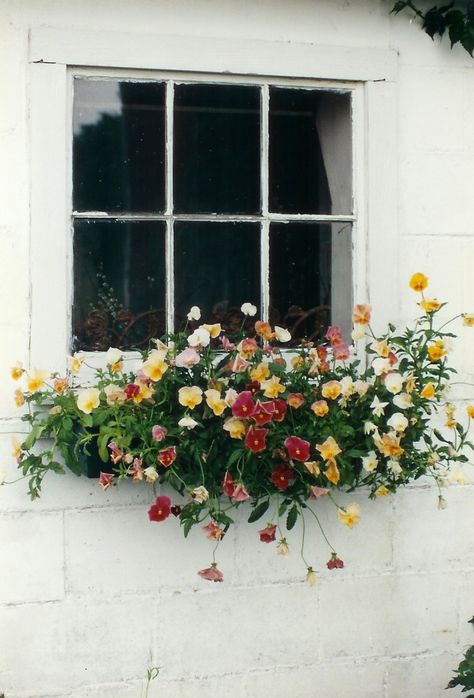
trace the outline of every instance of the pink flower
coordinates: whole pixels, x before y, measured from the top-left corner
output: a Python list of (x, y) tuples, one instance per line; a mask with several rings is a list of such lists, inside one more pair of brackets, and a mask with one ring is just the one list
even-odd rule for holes
[(115, 442), (109, 442), (108, 447), (111, 452), (110, 457), (113, 463), (116, 464), (123, 458), (124, 452), (119, 448)]
[(274, 406), (272, 401), (268, 401), (263, 403), (257, 400), (254, 410), (251, 417), (260, 426), (272, 420), (274, 410)]
[(160, 450), (157, 457), (158, 461), (165, 467), (170, 467), (176, 458), (176, 447), (172, 446), (165, 449)]
[(325, 495), (329, 492), (329, 489), (316, 486), (313, 486), (312, 488), (311, 486), (309, 498), (312, 499), (317, 499)]
[(344, 361), (348, 359), (350, 355), (350, 353), (348, 345), (342, 342), (341, 343), (333, 346), (333, 352), (335, 359)]
[(244, 358), (248, 358), (252, 357), (255, 353), (258, 347), (256, 340), (251, 338), (245, 338), (238, 344), (237, 348), (240, 353)]
[(198, 571), (198, 575), (202, 578), (209, 581), (218, 582), (222, 582), (224, 578), (222, 572), (217, 569), (217, 563), (212, 563), (210, 567), (202, 570)]
[(143, 474), (142, 460), (138, 458), (134, 458), (132, 465), (128, 472), (132, 477), (133, 480), (143, 480), (144, 475)]
[(258, 532), (261, 542), (268, 543), (275, 541), (276, 537), (276, 525), (268, 524), (267, 527), (259, 531)]
[(274, 406), (273, 417), (274, 421), (279, 422), (283, 421), (285, 417), (287, 409), (287, 405), (285, 400), (281, 399), (276, 399), (272, 401)]
[(110, 487), (114, 478), (114, 475), (109, 473), (100, 472), (99, 483), (103, 490), (105, 490), (109, 487)]
[(258, 429), (254, 427), (250, 427), (246, 435), (244, 442), (245, 447), (249, 449), (254, 453), (260, 452), (266, 449), (266, 436), (269, 430), (267, 429)]
[(289, 468), (287, 468), (283, 463), (272, 472), (271, 479), (276, 488), (282, 491), (287, 489), (290, 483), (290, 479), (294, 478), (293, 471)]
[(153, 440), (160, 442), (161, 441), (166, 437), (167, 433), (167, 429), (159, 425), (154, 425), (152, 428), (152, 436)]
[(150, 508), (148, 512), (149, 520), (159, 522), (165, 520), (170, 515), (171, 507), (171, 501), (169, 497), (165, 496), (158, 496), (154, 504)]
[(303, 405), (304, 403), (304, 398), (302, 394), (300, 393), (292, 393), (288, 395), (287, 400), (288, 403), (292, 408), (297, 409)]
[(309, 442), (299, 438), (295, 436), (290, 436), (285, 440), (284, 444), (288, 451), (290, 458), (303, 462), (309, 460), (310, 450), (310, 446)]
[(176, 356), (175, 361), (175, 366), (182, 368), (187, 368), (195, 365), (200, 362), (200, 357), (197, 351), (193, 347), (188, 347)]
[(236, 482), (230, 473), (226, 470), (222, 484), (223, 490), (227, 496), (232, 497), (236, 484)]
[(327, 563), (327, 568), (331, 570), (332, 569), (340, 569), (344, 568), (344, 563), (339, 557), (338, 559), (337, 553), (333, 552), (330, 559)]
[(236, 349), (236, 345), (231, 342), (226, 336), (222, 336), (219, 338), (223, 348), (226, 351), (231, 351), (235, 349)]
[(344, 342), (341, 328), (338, 326), (330, 326), (327, 331), (325, 337), (330, 343), (333, 347)]
[(250, 365), (250, 363), (240, 355), (238, 355), (230, 361), (227, 367), (231, 372), (237, 373), (241, 373), (247, 370)]
[(232, 406), (232, 412), (233, 416), (243, 418), (250, 418), (252, 415), (255, 408), (255, 405), (253, 401), (251, 391), (244, 391), (239, 394)]
[(223, 536), (224, 532), (215, 521), (212, 520), (208, 525), (200, 527), (206, 533), (206, 537), (210, 540), (217, 541)]
[(250, 496), (243, 484), (239, 483), (235, 487), (231, 496), (235, 502), (241, 502), (246, 500), (250, 498)]

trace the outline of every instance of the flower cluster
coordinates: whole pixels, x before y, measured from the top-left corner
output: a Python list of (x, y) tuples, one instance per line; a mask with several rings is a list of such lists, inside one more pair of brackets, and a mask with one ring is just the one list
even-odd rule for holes
[[(218, 324), (197, 324), (202, 313), (195, 305), (189, 312), (186, 331), (154, 340), (133, 371), (126, 368), (128, 359), (113, 347), (106, 354), (106, 369), (97, 370), (92, 387), (74, 387), (72, 377), (81, 370), (84, 356), (69, 357), (69, 377), (15, 365), (11, 377), (23, 385), (14, 392), (17, 406), (29, 406), (23, 418), (30, 428), (24, 442), (15, 442), (14, 455), (24, 475), (29, 477), (31, 497), (38, 496), (46, 472), (64, 472), (64, 464), (79, 475), (85, 455), (99, 459), (103, 463), (98, 484), (105, 489), (124, 479), (171, 486), (181, 497), (174, 504), (166, 494), (157, 496), (148, 513), (151, 522), (161, 522), (174, 515), (186, 534), (196, 525), (217, 548), (233, 521), (231, 512), (246, 500), (250, 506), (250, 523), (266, 516), (266, 525), (257, 533), (262, 543), (275, 544), (277, 553), (286, 556), (290, 549), (282, 527), (290, 531), (305, 512), (315, 517), (319, 525), (318, 500), (325, 497), (334, 504), (339, 521), (351, 529), (362, 515), (358, 503), (338, 506), (333, 492), (366, 488), (370, 498), (388, 495), (412, 480), (430, 474), (440, 486), (448, 481), (451, 463), (466, 461), (467, 429), (456, 417), (454, 406), (445, 397), (452, 370), (446, 362), (451, 334), (434, 326), (435, 316), (444, 304), (423, 295), (429, 280), (422, 274), (414, 274), (409, 284), (420, 296), (421, 315), (414, 326), (398, 333), (392, 324), (382, 336), (372, 334), (370, 305), (355, 306), (351, 343), (338, 326), (329, 327), (322, 343), (303, 342), (298, 349), (284, 349), (291, 336), (287, 330), (261, 320), (248, 324), (258, 309), (248, 302), (242, 306), (243, 327), (253, 326), (238, 336), (228, 336)], [(203, 579), (219, 582), (224, 578), (213, 557), (211, 566), (198, 572)], [(340, 569), (345, 565), (331, 545), (327, 569)], [(433, 413), (445, 411), (445, 422), (438, 429), (430, 422)], [(311, 585), (317, 576), (302, 554)], [(44, 437), (53, 441), (41, 452), (36, 443)], [(463, 315), (465, 325), (474, 326), (474, 315)], [(474, 417), (474, 406), (467, 406), (467, 419)]]

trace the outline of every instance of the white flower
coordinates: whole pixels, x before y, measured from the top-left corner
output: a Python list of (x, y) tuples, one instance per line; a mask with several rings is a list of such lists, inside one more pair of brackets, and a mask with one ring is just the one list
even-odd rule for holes
[(79, 409), (86, 414), (90, 414), (93, 410), (99, 406), (100, 400), (100, 391), (96, 388), (88, 388), (80, 391), (78, 394), (76, 402)]
[(375, 359), (372, 363), (372, 368), (374, 372), (377, 376), (387, 373), (391, 370), (391, 365), (389, 359), (379, 357)]
[(256, 315), (257, 311), (257, 307), (249, 302), (245, 302), (241, 307), (241, 311), (244, 315), (252, 317)]
[(394, 394), (400, 393), (402, 389), (403, 385), (403, 378), (399, 373), (395, 372), (391, 372), (386, 376), (384, 384), (388, 391)]
[(280, 326), (275, 326), (274, 330), (276, 339), (280, 342), (287, 342), (291, 340), (291, 334), (287, 329), (279, 327)]
[(232, 407), (236, 400), (238, 396), (238, 393), (233, 388), (229, 388), (225, 393), (224, 396), (224, 400), (225, 402), (228, 407)]
[(377, 396), (376, 396), (370, 406), (375, 416), (381, 416), (384, 412), (384, 408), (390, 403), (386, 402), (381, 402)]
[(188, 321), (196, 321), (200, 319), (201, 317), (201, 311), (199, 307), (197, 306), (192, 306), (187, 316)]
[(351, 338), (355, 341), (357, 341), (361, 339), (365, 336), (365, 331), (364, 326), (358, 325), (359, 326), (355, 326), (351, 333)]
[(371, 472), (377, 468), (378, 464), (378, 460), (375, 451), (369, 451), (368, 455), (361, 458), (363, 466), (366, 471)]
[(443, 510), (447, 508), (448, 504), (447, 500), (441, 495), (439, 495), (438, 500), (438, 509)]
[(115, 348), (109, 348), (107, 352), (106, 353), (106, 364), (108, 365), (112, 365), (117, 364), (121, 361), (122, 357), (122, 353), (119, 349)]
[(367, 382), (360, 380), (356, 380), (354, 383), (354, 388), (357, 393), (360, 397), (363, 397), (366, 393), (368, 389), (369, 386)]
[(198, 327), (188, 338), (188, 344), (193, 347), (200, 346), (205, 347), (209, 345), (210, 339), (210, 334), (204, 327)]
[(204, 486), (200, 486), (196, 488), (191, 492), (191, 495), (194, 501), (198, 503), (202, 503), (208, 500), (209, 498), (209, 494), (207, 490)]
[(391, 459), (387, 461), (387, 467), (393, 474), (397, 476), (401, 474), (403, 472), (402, 468), (397, 460)]
[(196, 421), (192, 418), (188, 416), (185, 416), (179, 420), (178, 425), (183, 428), (192, 429), (198, 425), (198, 422)]
[(342, 390), (342, 396), (346, 398), (353, 394), (354, 390), (354, 385), (353, 380), (350, 376), (346, 376), (340, 381)]
[(405, 431), (408, 425), (408, 421), (406, 417), (400, 413), (394, 413), (387, 421), (387, 425), (394, 430), (399, 433)]
[(147, 482), (152, 483), (154, 483), (158, 478), (158, 473), (156, 469), (152, 466), (150, 466), (145, 469), (144, 469), (143, 473), (145, 477)]
[(377, 432), (377, 427), (374, 423), (370, 422), (365, 422), (364, 425), (364, 433), (366, 434), (370, 434), (375, 432), (376, 430)]
[(394, 396), (393, 400), (393, 404), (400, 409), (408, 409), (412, 404), (412, 400), (411, 396), (407, 393), (400, 393)]

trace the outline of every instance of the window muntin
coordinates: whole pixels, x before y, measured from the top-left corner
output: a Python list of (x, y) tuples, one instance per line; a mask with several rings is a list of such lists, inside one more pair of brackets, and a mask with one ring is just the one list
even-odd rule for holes
[[(201, 305), (207, 316), (229, 324), (243, 301), (251, 300), (259, 305), (259, 315), (276, 323), (289, 325), (296, 333), (295, 338), (320, 336), (331, 321), (348, 326), (352, 292), (351, 227), (353, 220), (351, 91), (303, 86), (287, 87), (271, 84), (238, 84), (78, 78), (74, 79), (74, 233), (75, 269), (73, 324), (74, 349), (101, 350), (106, 342), (87, 337), (83, 327), (104, 308), (103, 297), (92, 293), (104, 283), (124, 317), (129, 315), (133, 332), (119, 335), (123, 350), (146, 344), (154, 328), (179, 328), (190, 305)], [(125, 274), (136, 271), (129, 284), (120, 278), (120, 271), (108, 279), (102, 257), (108, 255), (107, 244), (86, 255), (88, 244), (84, 231), (105, 220), (113, 224), (128, 223), (163, 222), (159, 232), (144, 245), (122, 242), (144, 227), (128, 226), (126, 236), (118, 239), (120, 254)], [(110, 136), (103, 138), (104, 116), (120, 122), (115, 154)], [(79, 248), (88, 260), (88, 296), (84, 296)], [(91, 140), (96, 144), (94, 176), (87, 175)], [(143, 275), (143, 290), (139, 290), (143, 256), (157, 273)], [(121, 184), (98, 182), (108, 170)], [(136, 314), (147, 318), (148, 323), (132, 322)], [(107, 326), (112, 327), (117, 318), (109, 317)], [(117, 335), (111, 332), (109, 345)]]

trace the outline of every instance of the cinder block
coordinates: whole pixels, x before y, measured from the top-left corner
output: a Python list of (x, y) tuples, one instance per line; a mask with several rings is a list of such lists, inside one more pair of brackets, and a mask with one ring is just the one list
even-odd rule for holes
[(430, 656), (400, 657), (391, 662), (387, 663), (387, 679), (386, 698), (448, 698), (455, 698), (465, 695), (458, 689), (450, 689), (447, 693), (445, 689), (453, 674), (453, 670), (458, 664), (458, 658), (453, 654), (447, 652)]

